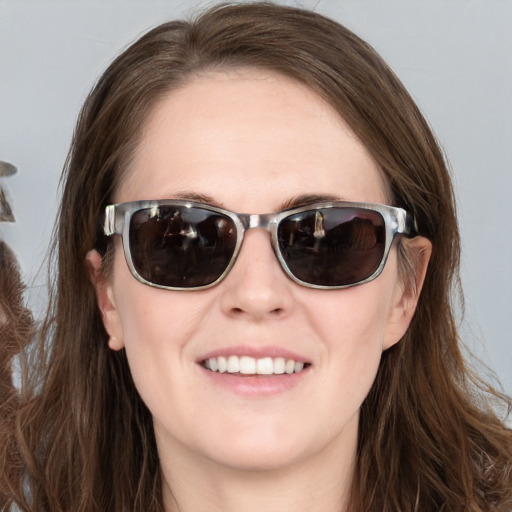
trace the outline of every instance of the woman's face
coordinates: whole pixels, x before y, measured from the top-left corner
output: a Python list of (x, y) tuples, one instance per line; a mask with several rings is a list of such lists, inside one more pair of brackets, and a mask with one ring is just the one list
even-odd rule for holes
[[(408, 326), (415, 302), (405, 294), (398, 278), (396, 248), (392, 250), (383, 274), (370, 283), (342, 290), (317, 290), (298, 285), (283, 274), (273, 252), (267, 230), (248, 230), (238, 259), (228, 275), (218, 286), (202, 291), (168, 291), (143, 285), (130, 275), (118, 238), (112, 277), (106, 282), (96, 277), (100, 305), (113, 350), (125, 348), (136, 387), (153, 416), (160, 457), (181, 461), (202, 461), (234, 468), (258, 469), (282, 467), (307, 461), (321, 464), (330, 452), (354, 460), (359, 409), (376, 375), (382, 351), (398, 341)], [(115, 202), (182, 197), (210, 202), (236, 212), (263, 213), (279, 211), (285, 205), (326, 197), (350, 201), (387, 203), (387, 188), (378, 169), (364, 147), (334, 110), (312, 91), (287, 78), (262, 70), (229, 70), (202, 74), (160, 101), (148, 119), (134, 159), (115, 197)], [(234, 355), (259, 359), (280, 357), (307, 363), (300, 373), (263, 376), (212, 373), (202, 363), (207, 357)], [(89, 267), (98, 269), (97, 254), (89, 253)]]

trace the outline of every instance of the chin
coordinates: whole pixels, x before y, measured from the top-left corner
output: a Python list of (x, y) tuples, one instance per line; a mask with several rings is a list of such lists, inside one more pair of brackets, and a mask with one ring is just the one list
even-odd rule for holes
[(297, 449), (289, 452), (279, 451), (274, 448), (268, 447), (262, 450), (260, 447), (256, 447), (251, 450), (247, 450), (221, 454), (217, 453), (212, 461), (220, 466), (230, 470), (245, 472), (274, 472), (291, 466), (301, 460), (301, 454), (297, 453)]
[(274, 471), (285, 468), (314, 456), (315, 453), (322, 450), (320, 436), (308, 440), (298, 432), (294, 435), (289, 430), (278, 435), (274, 432), (270, 433), (262, 429), (254, 429), (250, 431), (246, 430), (242, 436), (238, 435), (224, 436), (215, 444), (210, 437), (208, 444), (203, 453), (206, 458), (222, 467), (234, 470), (253, 472)]

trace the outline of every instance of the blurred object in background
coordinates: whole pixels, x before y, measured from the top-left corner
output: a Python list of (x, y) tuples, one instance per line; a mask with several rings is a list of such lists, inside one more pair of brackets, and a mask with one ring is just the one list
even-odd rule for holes
[(23, 295), (25, 288), (17, 261), (13, 252), (4, 241), (0, 239), (0, 402), (3, 398), (1, 391), (12, 387), (12, 361), (28, 344), (32, 338), (33, 319), (30, 310), (26, 307)]
[[(27, 345), (31, 337), (33, 322), (31, 312), (27, 308), (23, 297), (25, 289), (18, 262), (14, 253), (7, 243), (3, 240), (0, 231), (0, 402), (4, 401), (9, 393), (13, 392), (12, 363), (14, 359)], [(0, 184), (0, 222), (14, 222), (14, 216)], [(16, 167), (9, 163), (0, 161), (0, 178), (13, 175), (17, 172)]]
[[(0, 404), (2, 408), (2, 414), (0, 418), (0, 461), (5, 467), (0, 467), (0, 471), (4, 474), (15, 473), (23, 471), (22, 461), (14, 440), (16, 429), (16, 414), (19, 402), (19, 389), (15, 382), (21, 377), (14, 368), (34, 335), (34, 324), (31, 312), (26, 306), (23, 297), (25, 289), (15, 255), (4, 241), (0, 239)], [(10, 504), (7, 491), (0, 481), (0, 510), (10, 510)]]
[[(0, 472), (5, 473), (22, 471), (23, 466), (18, 452), (12, 439), (15, 434), (15, 421), (19, 400), (19, 390), (15, 382), (22, 376), (16, 374), (14, 367), (32, 339), (34, 334), (34, 323), (32, 313), (26, 306), (24, 298), (25, 287), (15, 254), (5, 241), (1, 239), (0, 232), (0, 402), (3, 412), (0, 418), (0, 461), (8, 467), (1, 467)], [(0, 184), (0, 222), (14, 222), (14, 216)], [(16, 167), (6, 162), (0, 161), (0, 178), (10, 176), (16, 173)], [(8, 494), (0, 481), (0, 510), (9, 510), (10, 503), (7, 498)]]
[[(14, 217), (11, 209), (9, 205), (0, 184), (0, 222), (14, 222)], [(0, 160), (0, 178), (3, 177), (10, 176), (16, 173), (17, 171), (16, 167), (9, 163)]]

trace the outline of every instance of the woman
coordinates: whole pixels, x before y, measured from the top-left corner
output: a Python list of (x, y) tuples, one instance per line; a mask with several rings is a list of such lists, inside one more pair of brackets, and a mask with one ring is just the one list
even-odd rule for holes
[(428, 126), (399, 81), (370, 47), (340, 25), (310, 12), (266, 3), (215, 7), (195, 21), (166, 23), (145, 35), (112, 63), (89, 96), (80, 116), (67, 165), (56, 247), (59, 270), (50, 313), (43, 329), (39, 373), (25, 387), (17, 420), (17, 448), (26, 471), (5, 475), (4, 493), (23, 510), (154, 510), (177, 511), (225, 510), (420, 511), (511, 510), (512, 437), (480, 394), (509, 403), (471, 374), (461, 356), (450, 302), (457, 285), (459, 242), (452, 189), (443, 157)]

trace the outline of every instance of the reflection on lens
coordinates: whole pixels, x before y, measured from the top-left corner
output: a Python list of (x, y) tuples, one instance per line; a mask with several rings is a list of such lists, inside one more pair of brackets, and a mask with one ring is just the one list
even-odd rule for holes
[(278, 242), (281, 253), (291, 273), (301, 281), (322, 286), (340, 286), (354, 284), (371, 276), (381, 263), (385, 246), (385, 225), (383, 217), (376, 211), (354, 208), (325, 208), (317, 210), (302, 212), (288, 217), (281, 221), (278, 230)]
[(236, 244), (236, 228), (233, 220), (226, 216), (203, 208), (178, 206), (168, 206), (140, 210), (132, 215), (129, 231), (129, 241), (132, 260), (135, 269), (139, 275), (149, 282), (163, 286), (188, 288), (208, 285), (216, 281), (226, 269), (233, 255)]

